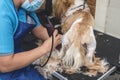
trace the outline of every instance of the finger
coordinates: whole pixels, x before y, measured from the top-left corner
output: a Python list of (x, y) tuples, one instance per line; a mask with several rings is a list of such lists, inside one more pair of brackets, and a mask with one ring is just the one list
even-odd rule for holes
[(57, 42), (58, 42), (59, 45), (61, 42), (60, 38)]
[(55, 38), (58, 34), (58, 30), (55, 29), (53, 34)]
[(60, 40), (62, 39), (62, 35), (59, 34), (55, 37)]
[(57, 40), (54, 44), (54, 48), (55, 47), (61, 43), (61, 40)]

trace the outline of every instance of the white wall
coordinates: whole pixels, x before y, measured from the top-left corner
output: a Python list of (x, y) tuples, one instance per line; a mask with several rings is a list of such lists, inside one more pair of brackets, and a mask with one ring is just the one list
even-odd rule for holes
[(120, 0), (97, 0), (96, 5), (96, 11), (95, 15), (96, 13), (95, 18), (95, 27), (93, 27), (97, 30), (105, 33), (111, 35), (120, 39)]

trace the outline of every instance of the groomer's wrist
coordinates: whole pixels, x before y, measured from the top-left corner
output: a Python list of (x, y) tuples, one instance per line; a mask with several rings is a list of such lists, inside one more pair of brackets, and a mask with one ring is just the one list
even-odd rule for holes
[(45, 54), (49, 52), (49, 51), (43, 44), (42, 46), (41, 44), (40, 49), (44, 55)]

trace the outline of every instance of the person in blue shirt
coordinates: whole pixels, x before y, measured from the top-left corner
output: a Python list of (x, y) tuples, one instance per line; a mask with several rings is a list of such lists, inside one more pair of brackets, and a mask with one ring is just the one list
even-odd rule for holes
[[(40, 23), (34, 11), (40, 8), (44, 0), (0, 0), (0, 39), (0, 80), (45, 80), (45, 78), (39, 74), (32, 66), (31, 68), (30, 64), (39, 58), (43, 55), (49, 52), (51, 48), (52, 42), (52, 38), (48, 36), (46, 28), (43, 27)], [(44, 42), (41, 46), (38, 46), (38, 47), (28, 51), (24, 51), (21, 47), (21, 41), (25, 36), (27, 33), (31, 32), (37, 37), (45, 41)], [(58, 33), (56, 29), (53, 33), (54, 39), (54, 48), (59, 44), (60, 44), (61, 35), (59, 34)]]

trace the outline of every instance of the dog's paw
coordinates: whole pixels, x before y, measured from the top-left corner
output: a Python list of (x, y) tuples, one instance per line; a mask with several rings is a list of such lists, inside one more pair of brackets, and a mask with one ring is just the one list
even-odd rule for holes
[(85, 62), (91, 64), (93, 64), (93, 57), (88, 55), (86, 55)]

